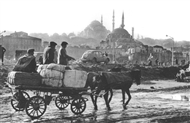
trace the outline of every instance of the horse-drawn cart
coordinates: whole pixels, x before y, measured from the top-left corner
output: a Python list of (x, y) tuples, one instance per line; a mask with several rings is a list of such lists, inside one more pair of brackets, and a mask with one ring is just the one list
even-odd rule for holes
[[(87, 88), (83, 88), (63, 87), (57, 87), (37, 86), (30, 86), (24, 85), (16, 86), (14, 87), (7, 83), (8, 87), (11, 88), (12, 91), (13, 97), (11, 100), (11, 104), (13, 108), (17, 111), (23, 111), (25, 110), (27, 115), (31, 117), (32, 119), (36, 119), (42, 116), (45, 112), (47, 107), (50, 103), (52, 101), (53, 95), (56, 95), (55, 100), (55, 104), (58, 109), (62, 110), (64, 109), (70, 104), (71, 111), (75, 114), (80, 114), (84, 112), (86, 108), (86, 102), (88, 99), (82, 96), (90, 93), (87, 93)], [(34, 96), (30, 97), (29, 93), (26, 93), (30, 90), (34, 92), (35, 92)], [(13, 92), (14, 90), (16, 93)]]

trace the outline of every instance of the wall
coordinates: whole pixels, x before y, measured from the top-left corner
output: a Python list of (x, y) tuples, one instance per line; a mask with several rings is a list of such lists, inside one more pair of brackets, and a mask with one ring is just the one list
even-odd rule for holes
[(2, 44), (6, 49), (5, 56), (14, 57), (15, 55), (15, 51), (18, 50), (27, 50), (29, 48), (34, 48), (36, 52), (39, 52), (43, 50), (42, 47), (42, 43), (41, 39), (28, 36), (24, 37), (20, 37), (8, 36), (4, 36), (2, 41), (2, 37), (0, 40), (0, 41)]

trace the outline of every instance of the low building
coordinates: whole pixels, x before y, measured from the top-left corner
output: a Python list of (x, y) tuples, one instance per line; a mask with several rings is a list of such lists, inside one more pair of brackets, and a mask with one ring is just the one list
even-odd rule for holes
[(2, 36), (0, 39), (1, 44), (6, 48), (6, 52), (5, 55), (9, 57), (14, 57), (15, 55), (15, 51), (18, 50), (27, 50), (29, 48), (34, 48), (35, 50), (35, 51), (39, 52), (43, 50), (42, 45), (42, 39), (30, 36), (27, 33), (23, 32), (16, 32), (6, 36)]

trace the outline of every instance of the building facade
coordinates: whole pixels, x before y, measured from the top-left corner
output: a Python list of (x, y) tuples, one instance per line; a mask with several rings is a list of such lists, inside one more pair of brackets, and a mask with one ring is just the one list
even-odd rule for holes
[(29, 48), (34, 48), (36, 52), (39, 52), (43, 50), (42, 45), (42, 40), (39, 38), (34, 37), (30, 36), (28, 36), (28, 34), (24, 32), (16, 32), (6, 36), (2, 36), (0, 39), (0, 44), (7, 49), (6, 50), (5, 56), (9, 57), (13, 57), (15, 56), (15, 52), (18, 50), (22, 50), (24, 51), (28, 49)]

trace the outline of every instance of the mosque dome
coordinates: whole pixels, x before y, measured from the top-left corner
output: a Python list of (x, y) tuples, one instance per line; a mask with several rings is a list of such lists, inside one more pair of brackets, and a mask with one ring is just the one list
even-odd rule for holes
[(118, 28), (114, 29), (112, 33), (110, 34), (115, 35), (118, 37), (127, 38), (131, 38), (131, 37), (127, 30), (126, 30), (122, 28)]
[(102, 26), (102, 25), (99, 21), (95, 20), (91, 22), (89, 26), (92, 27), (98, 26)]

